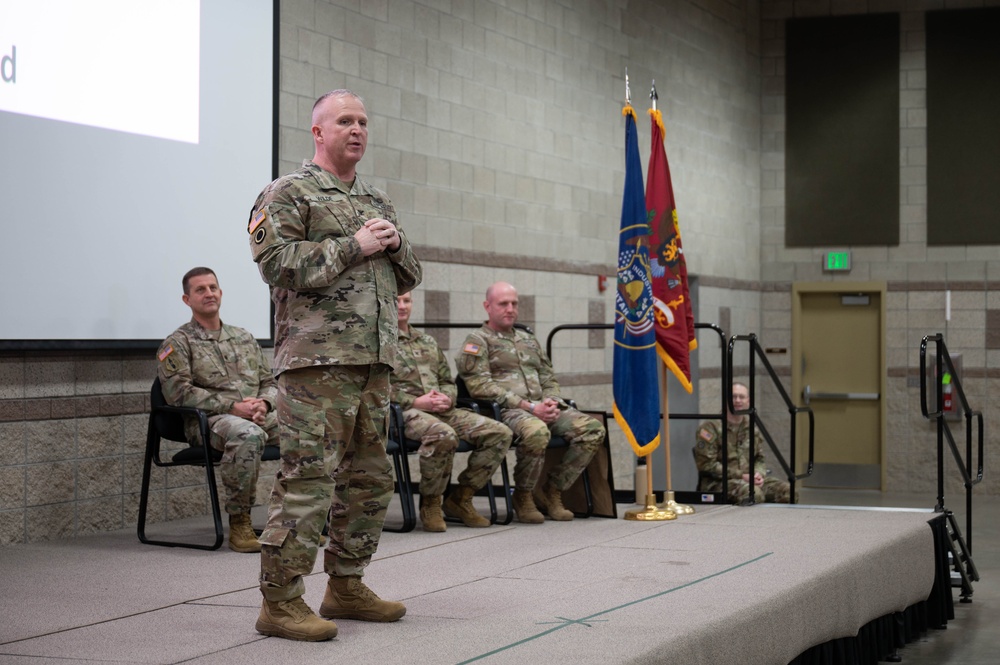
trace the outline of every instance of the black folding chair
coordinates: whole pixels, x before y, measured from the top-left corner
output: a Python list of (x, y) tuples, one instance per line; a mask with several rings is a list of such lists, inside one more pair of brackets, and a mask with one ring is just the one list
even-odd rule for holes
[(383, 530), (392, 532), (403, 533), (412, 531), (416, 525), (417, 517), (412, 492), (412, 483), (407, 460), (405, 446), (401, 445), (403, 438), (403, 422), (401, 412), (397, 405), (392, 405), (390, 411), (389, 427), (386, 450), (392, 462), (395, 476), (395, 490), (400, 498), (403, 521), (401, 526), (384, 525)]
[[(488, 400), (473, 398), (469, 393), (463, 379), (458, 375), (456, 382), (460, 399), (469, 399), (476, 403), (479, 409), (496, 420), (501, 421), (501, 408), (499, 404)], [(574, 512), (576, 517), (590, 517), (594, 511), (594, 506), (592, 492), (588, 475), (585, 471), (580, 477), (582, 481), (587, 509), (584, 513)], [(507, 497), (507, 516), (503, 524), (509, 524), (513, 519), (513, 512), (510, 498), (509, 481), (506, 475), (507, 471), (505, 461), (502, 469)], [(570, 444), (564, 437), (552, 435), (546, 449), (568, 448)], [(574, 408), (578, 408), (574, 401), (563, 397), (564, 401)], [(511, 448), (515, 448), (519, 442), (515, 435)], [(605, 421), (605, 431), (607, 431), (607, 425)]]
[[(501, 494), (504, 498), (506, 507), (506, 520), (501, 524), (509, 524), (512, 519), (511, 493), (508, 468), (506, 458), (501, 460), (500, 467), (502, 481)], [(497, 491), (491, 480), (477, 494), (484, 491), (489, 502), (491, 524), (498, 524)], [(421, 445), (421, 441), (407, 438), (402, 433), (400, 439), (403, 443), (406, 454), (416, 453)], [(401, 406), (394, 402), (391, 406), (399, 423), (399, 432), (405, 432), (404, 422)], [(460, 407), (469, 409), (476, 413), (480, 413), (478, 407), (473, 400), (460, 398)], [(455, 454), (473, 452), (474, 448), (466, 441), (460, 439)], [(446, 521), (456, 521), (452, 518), (445, 517)], [(411, 480), (411, 492), (413, 489), (412, 478)]]
[[(150, 412), (143, 469), (137, 529), (138, 538), (142, 543), (155, 545), (210, 550), (217, 550), (223, 542), (223, 526), (214, 469), (214, 465), (220, 461), (222, 453), (207, 445), (210, 437), (207, 414), (202, 410), (189, 407), (177, 407), (166, 405), (158, 376), (152, 384), (150, 396)], [(148, 538), (145, 533), (152, 466), (160, 467), (202, 466), (205, 470), (216, 540), (210, 545)], [(184, 430), (184, 414), (199, 419), (199, 442), (187, 442)], [(188, 444), (185, 448), (178, 450), (168, 459), (164, 459), (161, 444), (163, 439)], [(262, 454), (262, 462), (280, 459), (279, 446), (266, 445)]]

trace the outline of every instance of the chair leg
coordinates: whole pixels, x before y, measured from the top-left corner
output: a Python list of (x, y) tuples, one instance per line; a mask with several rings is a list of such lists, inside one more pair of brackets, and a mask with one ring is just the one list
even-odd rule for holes
[(588, 518), (592, 516), (594, 511), (592, 492), (589, 477), (588, 471), (585, 467), (581, 475), (583, 481), (583, 485), (586, 503), (586, 513), (578, 516)]
[(140, 494), (140, 501), (137, 526), (137, 536), (141, 543), (147, 544), (151, 541), (145, 537), (145, 528), (148, 506), (148, 497), (151, 478), (152, 456), (152, 445), (158, 445), (158, 437), (156, 442), (152, 441), (155, 434), (152, 423), (150, 423), (147, 434), (147, 442), (143, 465), (143, 473)]
[(502, 482), (503, 494), (505, 509), (505, 516), (503, 521), (498, 523), (504, 525), (508, 525), (513, 521), (514, 515), (511, 493), (512, 489), (510, 482), (509, 470), (506, 458), (501, 461), (500, 467)]
[(214, 475), (214, 470), (210, 463), (206, 465), (207, 473), (207, 480), (215, 533), (215, 540), (209, 545), (152, 539), (148, 538), (145, 533), (145, 524), (148, 506), (148, 498), (151, 469), (151, 460), (147, 460), (144, 469), (144, 476), (140, 499), (140, 511), (137, 529), (140, 542), (147, 544), (170, 547), (179, 547), (211, 551), (219, 549), (224, 541), (223, 523), (221, 517), (221, 510)]
[(391, 457), (396, 478), (395, 485), (395, 491), (399, 494), (403, 519), (401, 527), (383, 526), (384, 531), (403, 533), (412, 531), (415, 527), (417, 519), (416, 514), (416, 509), (413, 499), (412, 489), (407, 462), (404, 454), (396, 451), (388, 452)]
[(220, 547), (224, 538), (220, 504), (214, 472), (214, 465), (211, 456), (211, 450), (206, 444), (203, 448), (206, 456), (206, 461), (205, 465), (209, 495), (213, 517), (216, 537), (214, 546), (209, 549), (215, 550)]
[(491, 480), (486, 483), (486, 488), (490, 511), (490, 516), (489, 520), (491, 525), (497, 523), (497, 517), (496, 492)]

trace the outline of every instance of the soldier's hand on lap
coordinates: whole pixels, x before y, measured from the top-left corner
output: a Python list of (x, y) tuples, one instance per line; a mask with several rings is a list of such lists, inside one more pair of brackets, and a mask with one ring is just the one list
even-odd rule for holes
[(548, 398), (536, 404), (533, 414), (547, 424), (550, 424), (558, 419), (560, 411), (557, 401)]

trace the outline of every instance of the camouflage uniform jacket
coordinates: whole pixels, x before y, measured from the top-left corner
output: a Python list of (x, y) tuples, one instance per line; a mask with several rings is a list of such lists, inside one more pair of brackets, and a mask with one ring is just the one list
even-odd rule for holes
[[(217, 338), (193, 319), (180, 327), (161, 344), (157, 356), (159, 360), (158, 373), (166, 402), (171, 405), (199, 408), (211, 415), (229, 414), (235, 403), (251, 397), (264, 399), (273, 411), (277, 392), (277, 385), (268, 362), (256, 340), (250, 332), (239, 327), (223, 324)], [(185, 430), (190, 440), (196, 440), (197, 424), (194, 419), (187, 419)]]
[(463, 346), (456, 359), (456, 366), (469, 392), (473, 397), (495, 401), (503, 408), (518, 408), (521, 400), (538, 401), (550, 397), (562, 403), (559, 386), (550, 361), (534, 335), (517, 327), (506, 333), (497, 332), (484, 324), (480, 329), (468, 335)]
[(391, 375), (391, 400), (399, 404), (404, 410), (412, 407), (414, 399), (428, 393), (432, 390), (437, 390), (449, 396), (454, 404), (457, 397), (457, 389), (451, 375), (447, 360), (434, 338), (410, 326), (407, 332), (399, 331), (399, 348), (397, 356), (397, 363)]
[[(422, 279), (421, 267), (399, 225), (393, 205), (385, 194), (357, 177), (350, 187), (308, 159), (299, 170), (275, 180), (262, 192), (255, 203), (248, 226), (251, 251), (264, 281), (271, 286), (271, 296), (275, 306), (275, 373), (308, 366), (394, 364), (397, 333), (396, 295), (412, 290)], [(396, 225), (401, 245), (395, 252), (382, 251), (366, 257), (354, 235), (369, 218), (383, 218)]]
[[(752, 471), (748, 471), (749, 467), (749, 423), (747, 417), (743, 417), (737, 425), (728, 424), (728, 477), (730, 481), (741, 480), (743, 472), (752, 475), (758, 472), (766, 476), (767, 472), (763, 448), (764, 444), (760, 431), (755, 429), (755, 461)], [(716, 421), (707, 421), (700, 426), (696, 435), (695, 456), (699, 470), (714, 479), (721, 481), (722, 475), (721, 448), (721, 432), (720, 423)]]

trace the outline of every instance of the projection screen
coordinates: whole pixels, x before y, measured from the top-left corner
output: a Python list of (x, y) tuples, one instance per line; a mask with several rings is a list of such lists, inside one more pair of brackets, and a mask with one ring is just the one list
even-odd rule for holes
[(277, 0), (0, 0), (0, 188), (5, 216), (0, 247), (0, 350), (66, 348), (143, 348), (157, 343), (191, 316), (181, 299), (181, 277), (189, 268), (204, 265), (216, 270), (223, 292), (222, 320), (247, 328), (260, 339), (271, 338), (269, 293), (250, 257), (246, 230), (249, 211), (258, 192), (275, 176)]

